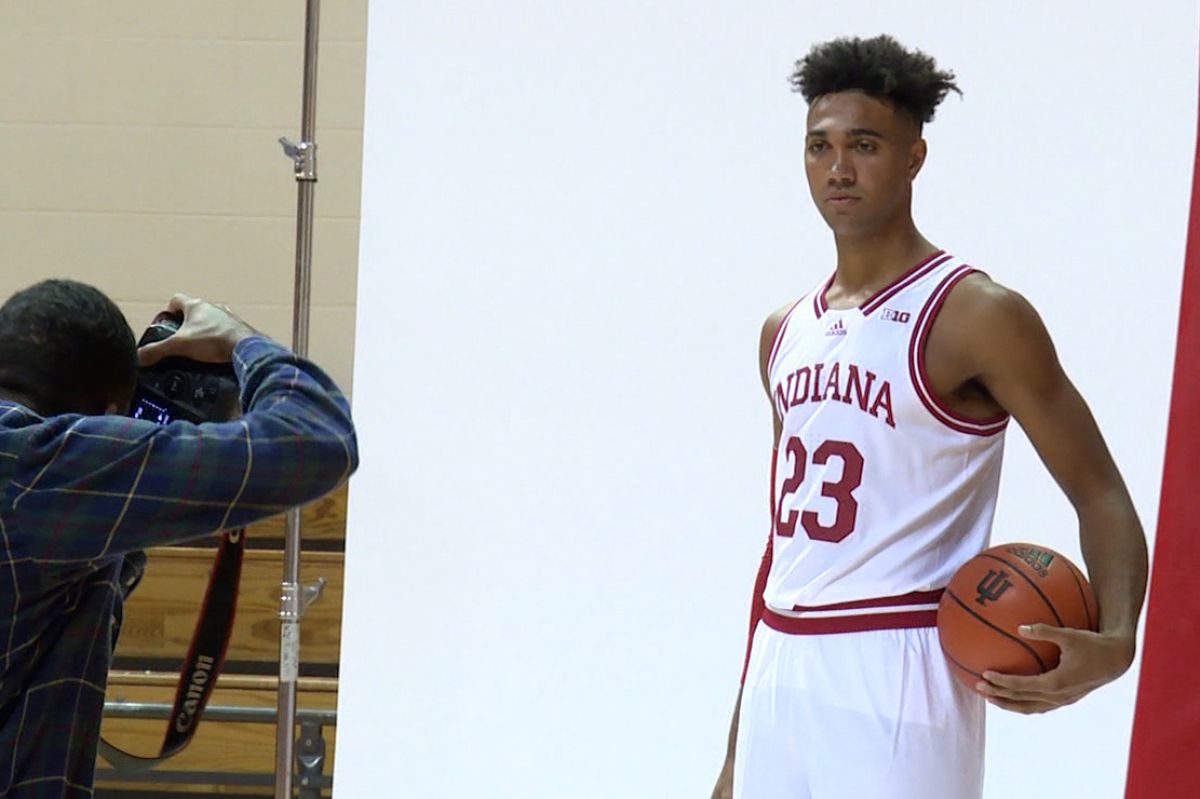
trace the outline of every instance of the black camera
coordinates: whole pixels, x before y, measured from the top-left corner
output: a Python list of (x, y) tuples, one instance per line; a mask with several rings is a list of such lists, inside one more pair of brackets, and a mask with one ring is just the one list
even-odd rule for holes
[[(204, 363), (180, 357), (168, 357), (150, 366), (139, 369), (137, 385), (130, 413), (132, 417), (163, 424), (178, 420), (196, 423), (226, 421), (236, 418), (240, 411), (239, 388), (232, 365), (228, 363)], [(182, 322), (182, 314), (162, 312), (137, 342), (139, 347), (165, 339), (177, 332)]]

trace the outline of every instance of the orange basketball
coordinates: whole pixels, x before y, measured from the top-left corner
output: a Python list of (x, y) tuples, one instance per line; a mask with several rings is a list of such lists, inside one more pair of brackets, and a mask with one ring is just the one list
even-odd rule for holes
[(1058, 664), (1060, 649), (1052, 643), (1027, 639), (1018, 633), (1019, 625), (1036, 623), (1093, 630), (1098, 630), (1098, 606), (1090, 585), (1078, 568), (1062, 554), (1043, 546), (1025, 543), (1013, 543), (993, 547), (972, 558), (955, 573), (940, 601), (937, 620), (941, 644), (955, 678), (973, 690), (985, 670), (1031, 676), (1053, 669)]

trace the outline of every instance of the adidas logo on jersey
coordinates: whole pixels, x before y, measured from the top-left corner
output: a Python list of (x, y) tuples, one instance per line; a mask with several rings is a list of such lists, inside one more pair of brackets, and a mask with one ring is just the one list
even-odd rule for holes
[(894, 321), (900, 323), (908, 323), (911, 317), (911, 313), (906, 311), (899, 311), (885, 307), (882, 312), (882, 319), (888, 321)]
[(839, 319), (837, 322), (825, 331), (825, 336), (835, 336), (846, 335), (846, 330), (844, 326), (843, 321)]

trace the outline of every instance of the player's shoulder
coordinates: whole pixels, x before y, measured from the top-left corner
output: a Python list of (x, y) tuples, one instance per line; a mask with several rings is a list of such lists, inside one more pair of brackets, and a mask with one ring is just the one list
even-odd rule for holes
[(946, 305), (941, 314), (955, 313), (984, 322), (1002, 322), (1006, 320), (1017, 322), (1029, 316), (1038, 316), (1030, 301), (1016, 289), (1004, 285), (982, 271), (972, 271), (955, 284), (946, 297)]
[(767, 316), (763, 323), (760, 334), (759, 361), (760, 369), (765, 385), (767, 380), (766, 376), (771, 353), (782, 326), (790, 313), (798, 303), (797, 299), (793, 300), (773, 311)]
[(793, 299), (770, 313), (763, 322), (760, 334), (760, 356), (765, 359), (767, 355), (772, 348), (782, 326), (799, 301)]
[(1040, 322), (1036, 311), (1027, 298), (1018, 291), (995, 280), (984, 272), (974, 271), (957, 281), (947, 295), (940, 317), (960, 321), (970, 328), (997, 331), (1005, 327)]
[(762, 333), (764, 338), (769, 338), (773, 339), (775, 334), (796, 304), (794, 299), (774, 310), (767, 316), (762, 325)]

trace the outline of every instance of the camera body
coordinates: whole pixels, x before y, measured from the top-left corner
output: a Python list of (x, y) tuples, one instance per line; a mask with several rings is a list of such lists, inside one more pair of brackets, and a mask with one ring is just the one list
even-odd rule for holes
[[(228, 363), (204, 363), (180, 357), (168, 357), (150, 366), (139, 369), (137, 385), (130, 413), (133, 418), (146, 419), (161, 425), (180, 420), (196, 423), (226, 421), (236, 418), (240, 414), (239, 387), (232, 365)], [(165, 339), (177, 332), (182, 322), (182, 314), (163, 312), (157, 316), (138, 342), (139, 347)]]

